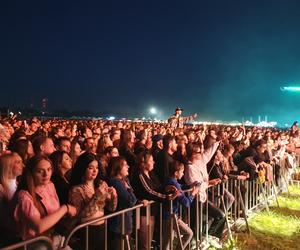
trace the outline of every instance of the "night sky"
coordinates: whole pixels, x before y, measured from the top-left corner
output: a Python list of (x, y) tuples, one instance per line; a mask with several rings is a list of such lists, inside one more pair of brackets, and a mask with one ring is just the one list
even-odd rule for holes
[(237, 0), (206, 0), (166, 1), (162, 0), (114, 1), (16, 1), (7, 0), (0, 3), (0, 28), (1, 32), (0, 47), (0, 106), (29, 107), (31, 103), (38, 109), (42, 98), (48, 98), (48, 109), (87, 110), (124, 114), (129, 116), (148, 115), (150, 106), (154, 106), (165, 117), (171, 114), (177, 106), (184, 108), (184, 114), (199, 113), (199, 119), (224, 120), (229, 121), (247, 119), (252, 115), (254, 122), (259, 114), (263, 119), (266, 114), (269, 120), (292, 122), (299, 119), (300, 93), (281, 92), (280, 86), (300, 86), (300, 1), (290, 1), (274, 0), (270, 1), (256, 0), (247, 1)]

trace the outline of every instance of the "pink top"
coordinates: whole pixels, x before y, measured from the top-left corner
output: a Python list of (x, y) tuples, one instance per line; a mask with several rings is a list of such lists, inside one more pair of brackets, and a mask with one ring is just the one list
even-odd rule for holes
[[(36, 232), (33, 230), (31, 221), (35, 219), (40, 219), (41, 215), (37, 208), (34, 205), (32, 197), (28, 191), (22, 190), (18, 193), (18, 203), (15, 209), (14, 213), (14, 217), (18, 223), (20, 227), (20, 235), (24, 240), (36, 236)], [(36, 192), (41, 198), (41, 202), (46, 210), (48, 215), (53, 213), (57, 211), (60, 207), (59, 200), (53, 183), (51, 181), (48, 185), (40, 186), (36, 187)]]

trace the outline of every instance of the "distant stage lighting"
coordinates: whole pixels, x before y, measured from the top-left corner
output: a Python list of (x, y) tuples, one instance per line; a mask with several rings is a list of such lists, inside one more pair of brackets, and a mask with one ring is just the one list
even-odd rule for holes
[(149, 110), (151, 114), (155, 115), (157, 112), (156, 108), (152, 107), (149, 109)]
[(300, 87), (292, 86), (288, 86), (286, 87), (280, 87), (281, 91), (298, 92), (300, 92)]

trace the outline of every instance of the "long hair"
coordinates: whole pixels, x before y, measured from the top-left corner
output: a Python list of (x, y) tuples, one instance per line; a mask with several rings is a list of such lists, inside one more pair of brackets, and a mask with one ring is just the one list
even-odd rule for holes
[(67, 152), (63, 151), (56, 151), (52, 153), (49, 157), (49, 158), (52, 162), (53, 166), (53, 173), (55, 173), (63, 177), (62, 174), (61, 170), (59, 169), (62, 167), (60, 167), (63, 160), (63, 158), (64, 154), (68, 154)]
[(122, 166), (121, 166), (123, 162), (126, 162), (126, 159), (124, 157), (120, 156), (116, 157), (111, 158), (111, 159), (108, 166), (109, 173), (109, 177), (113, 178), (114, 177), (115, 177), (120, 173)]
[(139, 153), (137, 159), (138, 165), (138, 169), (141, 173), (144, 169), (144, 167), (145, 165), (152, 155), (150, 152), (144, 151), (145, 152), (141, 152), (140, 155)]
[(17, 191), (23, 190), (28, 191), (31, 196), (32, 196), (33, 202), (35, 206), (39, 211), (43, 218), (44, 215), (45, 217), (45, 211), (40, 201), (39, 202), (39, 197), (36, 193), (36, 185), (34, 179), (34, 173), (36, 169), (40, 162), (44, 160), (50, 163), (50, 164), (52, 168), (52, 163), (48, 157), (44, 155), (40, 154), (34, 156), (27, 161), (26, 166), (22, 175), (21, 178), (20, 182), (18, 186)]
[(30, 141), (27, 139), (20, 139), (16, 141), (13, 146), (13, 151), (19, 154), (22, 159), (25, 164), (26, 162), (30, 156), (28, 154), (28, 149)]
[(6, 154), (1, 156), (0, 159), (0, 183), (3, 187), (4, 188), (4, 192), (5, 198), (9, 199), (8, 194), (8, 192), (7, 192), (9, 184), (8, 185), (8, 180), (12, 178), (13, 174), (13, 170), (14, 164), (18, 157), (21, 157), (16, 153), (9, 153), (11, 154)]
[[(85, 152), (79, 156), (72, 170), (70, 181), (70, 186), (72, 186), (79, 185), (84, 183), (84, 177), (87, 169), (92, 161), (98, 161), (96, 155), (90, 152)], [(99, 171), (95, 181), (94, 182), (94, 186), (97, 187), (99, 183)]]

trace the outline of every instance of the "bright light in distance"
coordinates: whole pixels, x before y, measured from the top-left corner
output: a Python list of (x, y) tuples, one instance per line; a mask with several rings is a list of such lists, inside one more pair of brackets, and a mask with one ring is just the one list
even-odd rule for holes
[(156, 114), (157, 112), (156, 108), (152, 107), (149, 109), (149, 110), (151, 114)]
[(299, 92), (300, 92), (300, 87), (293, 86), (290, 86), (286, 87), (281, 87), (281, 90), (284, 91)]
[(113, 121), (111, 120), (115, 120), (115, 117), (114, 116), (110, 116), (109, 118), (108, 116), (108, 120)]

